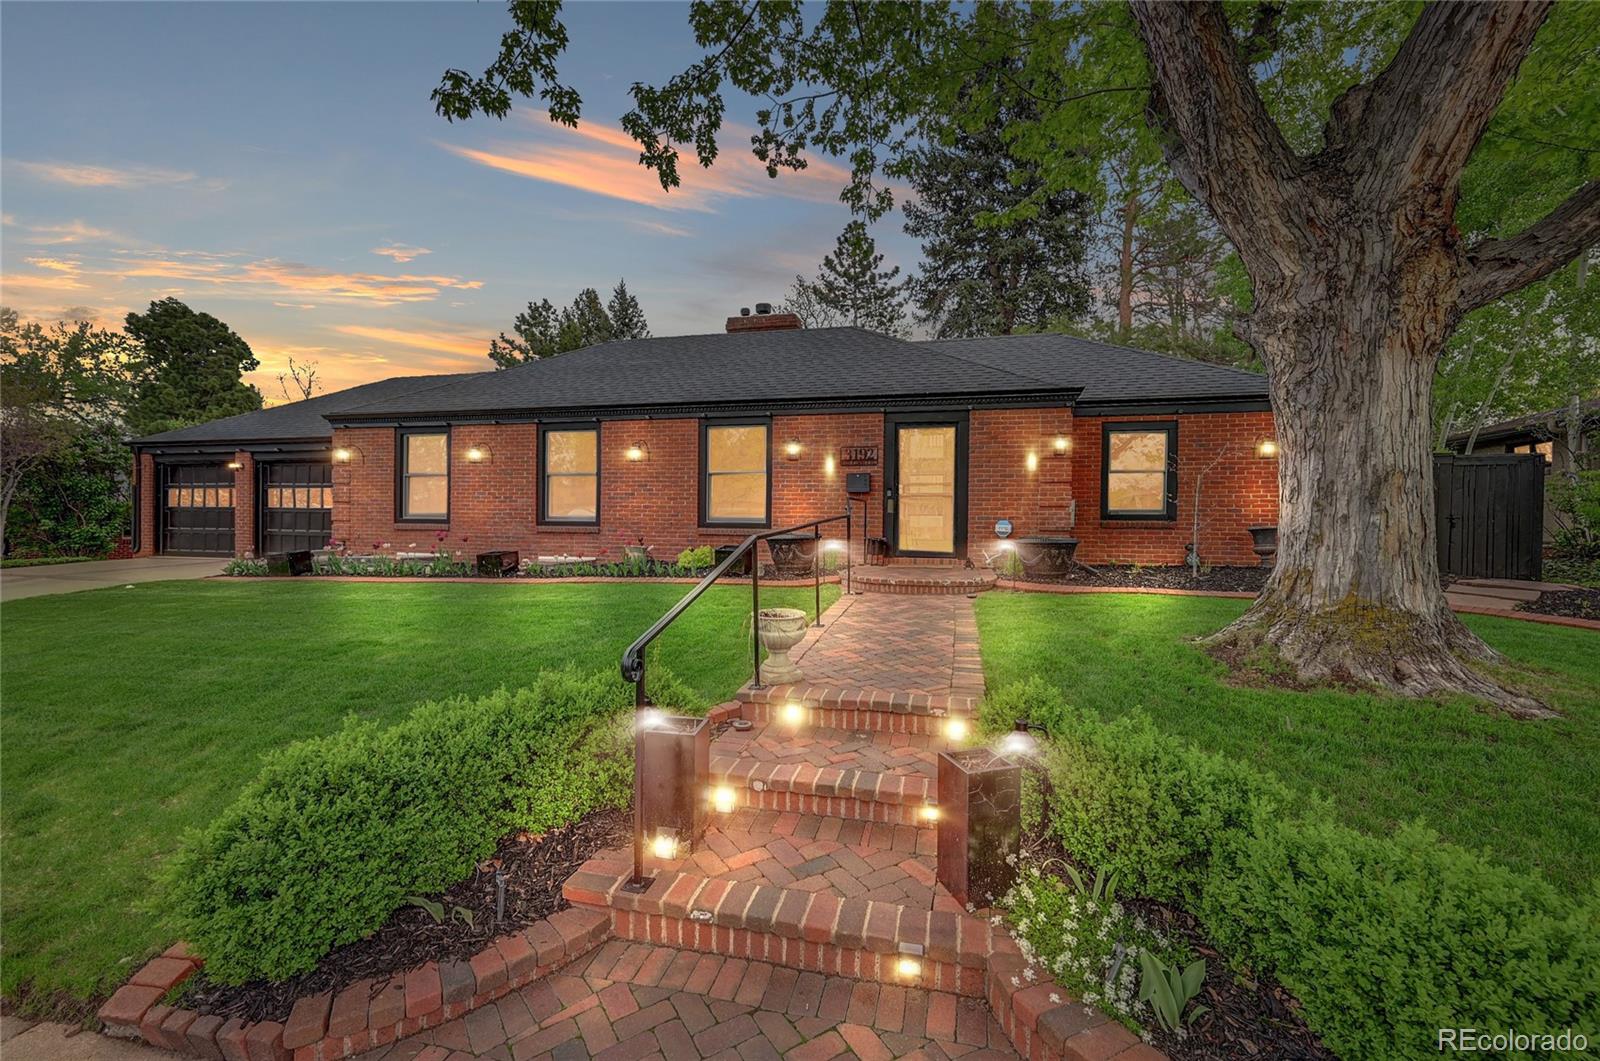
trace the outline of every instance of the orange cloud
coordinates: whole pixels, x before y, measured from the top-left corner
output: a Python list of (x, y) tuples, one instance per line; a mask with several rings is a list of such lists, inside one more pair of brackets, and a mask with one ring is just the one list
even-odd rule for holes
[[(726, 197), (744, 198), (773, 195), (834, 204), (850, 176), (847, 168), (825, 159), (813, 159), (806, 169), (769, 178), (762, 163), (736, 144), (723, 152), (716, 165), (706, 170), (695, 164), (692, 151), (686, 152), (679, 166), (684, 184), (670, 192), (662, 188), (656, 174), (639, 163), (639, 145), (619, 128), (584, 122), (575, 129), (541, 120), (543, 114), (535, 111), (529, 118), (533, 139), (495, 142), (487, 149), (448, 144), (439, 145), (457, 156), (500, 171), (660, 209), (714, 212), (714, 201)], [(731, 125), (725, 130), (732, 141), (747, 136), (749, 131)]]
[(489, 336), (456, 332), (415, 330), (411, 329), (348, 324), (335, 326), (333, 330), (342, 334), (358, 337), (400, 348), (448, 354), (473, 359), (472, 368), (483, 368), (477, 362), (486, 360)]
[(181, 184), (196, 181), (196, 173), (146, 166), (113, 167), (73, 163), (39, 162), (16, 162), (17, 166), (34, 177), (49, 182), (79, 187), (110, 188), (140, 187), (161, 184)]
[(7, 292), (17, 289), (48, 290), (54, 291), (77, 290), (85, 289), (86, 285), (74, 274), (31, 275), (27, 274), (0, 274), (0, 292)]
[(371, 253), (389, 258), (398, 263), (407, 263), (421, 256), (432, 253), (430, 249), (401, 244), (391, 244), (372, 249)]
[(379, 274), (338, 272), (302, 264), (269, 259), (240, 264), (224, 260), (199, 260), (184, 256), (170, 255), (163, 257), (132, 258), (108, 273), (121, 279), (158, 278), (223, 286), (244, 293), (258, 293), (273, 297), (292, 296), (340, 301), (361, 301), (383, 306), (436, 300), (445, 289), (474, 290), (482, 287), (484, 282), (452, 276), (404, 274), (393, 276)]
[(18, 223), (12, 215), (6, 215), (5, 224), (21, 228), (26, 234), (21, 241), (33, 245), (58, 245), (97, 241), (115, 241), (121, 237), (109, 230), (95, 227), (78, 220), (60, 224), (42, 225), (26, 225)]

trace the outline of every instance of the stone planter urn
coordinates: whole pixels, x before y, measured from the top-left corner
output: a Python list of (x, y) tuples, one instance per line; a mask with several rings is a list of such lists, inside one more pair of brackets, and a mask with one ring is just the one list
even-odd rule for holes
[(1252, 546), (1253, 550), (1259, 558), (1259, 566), (1270, 567), (1274, 566), (1277, 547), (1277, 528), (1275, 524), (1268, 526), (1252, 526), (1247, 528), (1252, 538)]
[(802, 680), (801, 670), (788, 658), (788, 652), (804, 638), (808, 625), (807, 615), (803, 610), (788, 608), (764, 608), (759, 613), (758, 633), (763, 646), (768, 651), (768, 657), (761, 665), (761, 680), (767, 684), (792, 684)]
[(631, 561), (640, 561), (648, 559), (652, 546), (642, 545), (623, 545), (624, 558)]
[(1041, 535), (1016, 538), (1016, 552), (1026, 577), (1031, 579), (1063, 577), (1070, 572), (1078, 539), (1068, 536)]
[(812, 578), (817, 555), (817, 539), (810, 535), (793, 534), (775, 536), (767, 540), (776, 576), (781, 579)]

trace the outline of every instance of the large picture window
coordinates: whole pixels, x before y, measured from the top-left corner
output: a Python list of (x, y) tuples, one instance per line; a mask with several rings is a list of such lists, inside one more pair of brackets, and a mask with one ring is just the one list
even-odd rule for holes
[(702, 466), (701, 515), (703, 524), (763, 526), (769, 523), (770, 425), (764, 421), (708, 422), (702, 424), (701, 462)]
[(1102, 480), (1102, 516), (1111, 519), (1143, 519), (1170, 520), (1176, 518), (1177, 494), (1176, 469), (1177, 423), (1107, 423), (1103, 429)]
[(599, 493), (598, 430), (592, 427), (575, 428), (547, 427), (541, 433), (541, 521), (550, 523), (593, 524), (598, 522)]
[(398, 435), (400, 458), (397, 469), (398, 486), (398, 518), (402, 520), (429, 522), (445, 522), (449, 517), (449, 437), (447, 431), (423, 430), (401, 430)]

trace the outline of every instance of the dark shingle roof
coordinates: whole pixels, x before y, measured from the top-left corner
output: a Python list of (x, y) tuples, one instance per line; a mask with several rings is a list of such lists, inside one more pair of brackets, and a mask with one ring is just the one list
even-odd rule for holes
[(1009, 372), (1025, 375), (1051, 387), (1082, 387), (1079, 404), (1238, 400), (1267, 400), (1268, 386), (1265, 375), (1144, 350), (1058, 334), (1037, 334), (926, 342), (921, 346), (980, 364), (1005, 367)]
[(359, 403), (389, 399), (403, 394), (436, 388), (477, 375), (465, 374), (396, 377), (302, 400), (134, 439), (135, 444), (198, 444), (228, 442), (309, 440), (331, 438), (332, 430), (324, 414), (333, 409)]
[(657, 406), (872, 399), (937, 395), (1026, 394), (1063, 388), (992, 365), (979, 364), (941, 352), (935, 345), (909, 342), (858, 328), (839, 328), (680, 336), (608, 342), (497, 372), (483, 374), (443, 388), (361, 404), (351, 403), (337, 410), (341, 416), (366, 417), (417, 414), (459, 414), (538, 409), (597, 409)]
[[(1565, 431), (1569, 409), (1565, 406), (1482, 426), (1477, 431), (1476, 442), (1480, 443), (1522, 436), (1552, 437)], [(1600, 420), (1600, 398), (1591, 398), (1580, 401), (1580, 421), (1584, 432), (1592, 431)], [(1451, 446), (1463, 445), (1473, 434), (1471, 427), (1450, 433), (1447, 444)]]

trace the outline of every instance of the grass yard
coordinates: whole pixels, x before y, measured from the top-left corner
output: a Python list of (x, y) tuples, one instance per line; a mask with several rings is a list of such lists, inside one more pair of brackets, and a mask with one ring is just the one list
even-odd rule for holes
[(1348, 823), (1376, 832), (1419, 816), (1448, 838), (1522, 869), (1540, 867), (1557, 886), (1574, 891), (1590, 886), (1600, 866), (1600, 633), (1500, 618), (1465, 616), (1466, 624), (1509, 658), (1535, 672), (1540, 694), (1567, 716), (1558, 722), (1521, 722), (1492, 717), (1467, 702), (1414, 702), (1332, 691), (1300, 692), (1229, 685), (1223, 667), (1188, 641), (1224, 625), (1244, 610), (1247, 601), (1175, 596), (1102, 594), (1057, 596), (998, 592), (983, 595), (976, 601), (983, 661), (990, 690), (1036, 673), (1107, 718), (1141, 708), (1162, 728), (1207, 749), (1258, 764), (1291, 784), (1328, 797)]
[[(3, 992), (12, 1001), (27, 993), (34, 1007), (92, 998), (125, 978), (142, 958), (172, 942), (172, 932), (152, 904), (152, 878), (184, 829), (205, 824), (255, 770), (259, 755), (293, 740), (333, 731), (347, 714), (395, 720), (420, 701), (518, 686), (539, 670), (574, 663), (584, 669), (616, 669), (622, 650), (687, 590), (682, 584), (568, 586), (237, 581), (159, 583), (23, 600), (5, 604), (0, 822), (3, 826)], [(702, 707), (727, 699), (748, 677), (748, 590), (720, 586), (708, 592), (658, 641), (651, 665), (664, 665), (699, 693)], [(771, 589), (762, 603), (811, 608), (811, 590)], [(825, 585), (823, 608), (839, 594)]]

